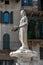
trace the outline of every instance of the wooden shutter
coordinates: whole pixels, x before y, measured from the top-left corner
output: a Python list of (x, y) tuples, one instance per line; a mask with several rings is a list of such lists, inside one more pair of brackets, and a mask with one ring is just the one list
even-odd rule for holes
[(4, 22), (3, 21), (3, 13), (4, 12), (0, 11), (0, 23)]
[(13, 24), (13, 10), (10, 14), (10, 23)]

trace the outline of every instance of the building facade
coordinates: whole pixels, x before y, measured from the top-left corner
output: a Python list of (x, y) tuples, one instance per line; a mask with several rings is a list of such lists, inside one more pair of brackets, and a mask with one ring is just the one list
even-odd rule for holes
[[(9, 55), (10, 51), (13, 51), (14, 49), (14, 51), (18, 49), (21, 45), (21, 44), (19, 40), (19, 34), (18, 36), (19, 31), (15, 32), (10, 31), (12, 30), (13, 26), (17, 25), (18, 27), (20, 19), (21, 18), (20, 11), (21, 8), (26, 9), (27, 12), (26, 12), (28, 16), (28, 20), (29, 18), (30, 15), (32, 15), (28, 13), (31, 11), (38, 11), (38, 0), (0, 0), (0, 65), (15, 65), (16, 61), (16, 59), (15, 57), (13, 61), (13, 57), (12, 59)], [(36, 13), (35, 16), (34, 14), (32, 18), (31, 16), (31, 18), (28, 22), (29, 26), (28, 24), (27, 38), (28, 36), (28, 45), (30, 49), (37, 51), (39, 55), (37, 56), (39, 57), (33, 58), (32, 59), (32, 65), (43, 65), (43, 17), (38, 18), (40, 17), (36, 16)], [(39, 21), (40, 18), (40, 22)], [(30, 24), (29, 22), (30, 20)]]

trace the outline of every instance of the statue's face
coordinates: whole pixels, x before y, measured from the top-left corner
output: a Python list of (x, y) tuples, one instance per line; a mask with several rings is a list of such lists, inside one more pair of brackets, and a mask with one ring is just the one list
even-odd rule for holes
[(21, 10), (20, 14), (21, 12), (21, 16), (24, 16), (25, 15), (25, 11), (23, 10)]

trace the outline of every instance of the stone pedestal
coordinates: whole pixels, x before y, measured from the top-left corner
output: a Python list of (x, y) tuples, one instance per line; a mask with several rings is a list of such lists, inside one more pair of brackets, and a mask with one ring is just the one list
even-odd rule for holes
[(16, 65), (31, 65), (31, 58), (26, 58), (28, 59), (24, 58), (20, 59), (22, 58), (18, 59), (20, 58), (18, 58)]
[(29, 50), (30, 49), (20, 49), (22, 48), (18, 49), (17, 51), (13, 52), (10, 53), (10, 56), (13, 57), (17, 57), (18, 58), (17, 61), (16, 65), (31, 65), (31, 58), (34, 57), (38, 56), (37, 53), (37, 52)]

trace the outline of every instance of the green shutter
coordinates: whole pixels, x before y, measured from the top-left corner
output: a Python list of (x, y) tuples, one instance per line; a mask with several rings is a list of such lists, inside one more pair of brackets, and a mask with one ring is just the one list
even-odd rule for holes
[(28, 37), (28, 39), (32, 39), (33, 35), (32, 37), (32, 31), (28, 31), (27, 39)]
[(40, 38), (43, 39), (43, 34), (42, 30), (43, 22), (43, 18), (40, 18), (40, 22), (39, 20), (40, 24)]
[(4, 22), (3, 21), (3, 13), (4, 12), (0, 11), (0, 23)]
[(13, 24), (13, 10), (10, 14), (10, 23)]
[(40, 39), (40, 27), (39, 18), (36, 22), (35, 29), (35, 37), (36, 39)]
[(35, 33), (35, 37), (36, 39), (40, 39), (40, 31), (36, 32)]
[[(30, 22), (28, 26), (29, 30), (28, 28), (27, 37), (29, 39), (40, 39), (40, 26), (39, 19), (35, 18), (37, 19), (34, 18), (31, 18)], [(37, 21), (38, 23), (38, 28), (37, 29), (35, 28)], [(43, 25), (43, 24), (42, 23), (42, 25)]]
[(35, 22), (34, 18), (31, 18), (30, 22), (28, 28), (29, 26), (29, 29), (27, 33), (27, 38), (30, 39), (34, 39), (35, 37)]
[(1, 21), (3, 24), (3, 12), (1, 10)]

